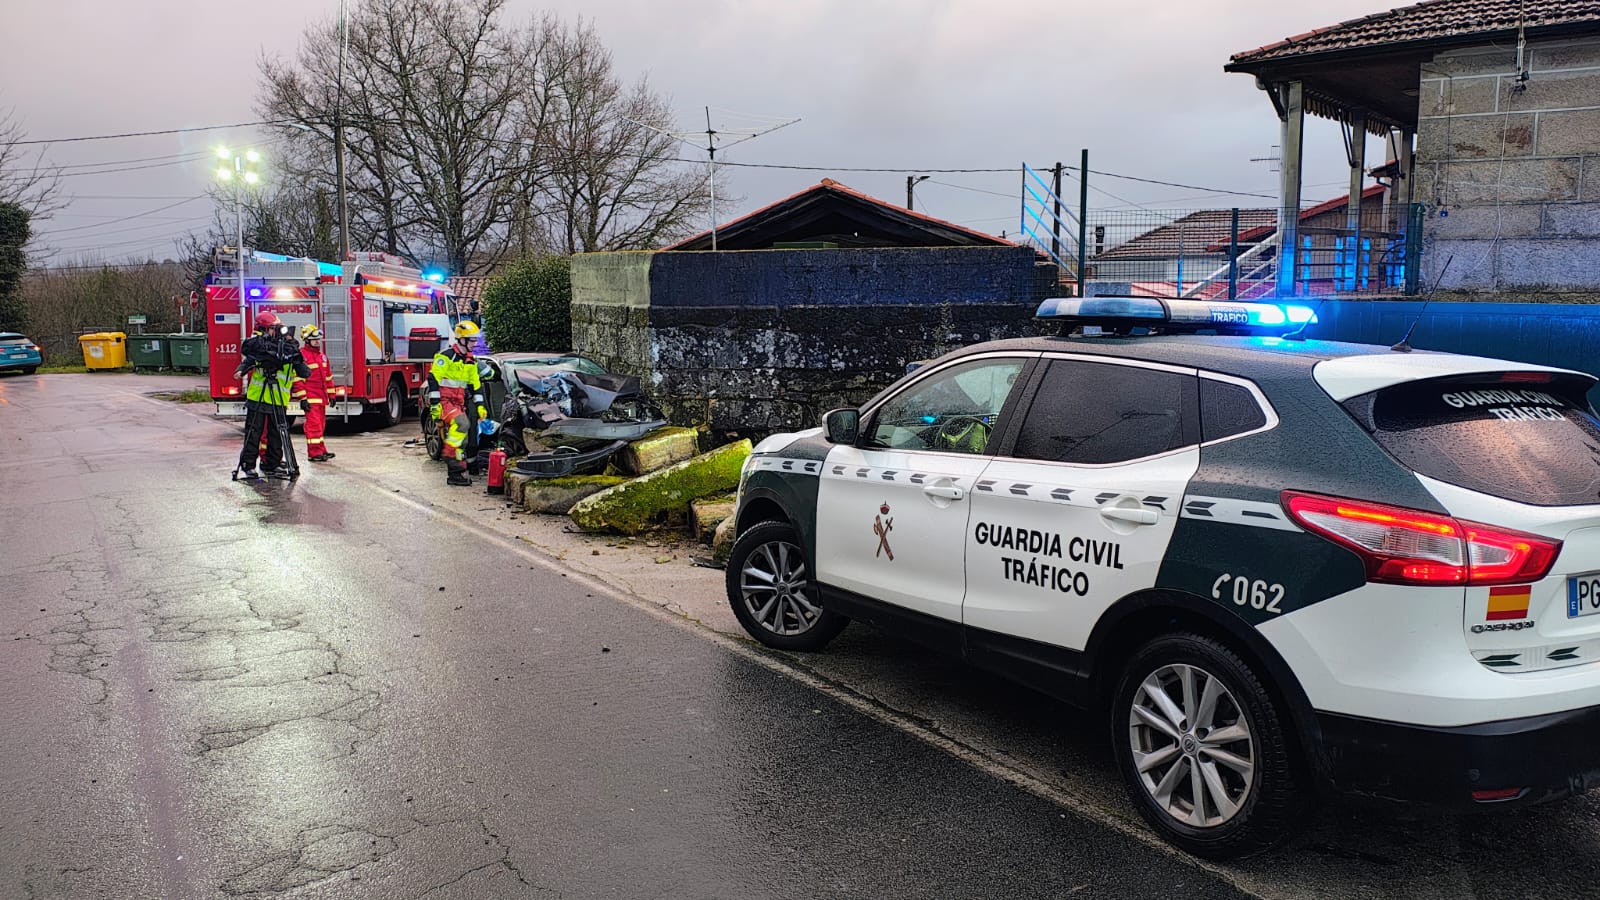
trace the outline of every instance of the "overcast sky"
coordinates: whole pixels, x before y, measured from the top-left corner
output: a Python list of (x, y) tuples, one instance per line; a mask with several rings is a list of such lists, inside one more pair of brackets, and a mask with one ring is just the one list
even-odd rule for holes
[[(1007, 169), (1003, 173), (936, 174), (916, 188), (917, 209), (985, 232), (1015, 234), (1020, 214), (1018, 166), (1076, 165), (1080, 148), (1089, 148), (1091, 170), (1276, 196), (1277, 176), (1261, 161), (1278, 141), (1278, 120), (1250, 77), (1221, 71), (1230, 54), (1397, 5), (1380, 0), (1325, 0), (1317, 5), (1268, 0), (1010, 0), (510, 0), (510, 15), (521, 19), (547, 9), (567, 19), (591, 18), (625, 79), (646, 76), (653, 89), (669, 97), (685, 130), (704, 126), (704, 107), (801, 122), (719, 154), (730, 162), (826, 167), (825, 171), (718, 167), (718, 185), (743, 199), (718, 208), (722, 222), (829, 177), (888, 201), (904, 203), (906, 174), (933, 169)], [(339, 0), (275, 0), (269, 3), (89, 0), (4, 0), (5, 53), (0, 54), (0, 109), (10, 107), (35, 140), (253, 121), (261, 55), (291, 57), (307, 23), (336, 15)], [(60, 260), (94, 252), (110, 260), (171, 256), (174, 238), (210, 219), (205, 192), (213, 164), (175, 156), (257, 139), (248, 128), (168, 136), (53, 144), (44, 149), (46, 163), (64, 167), (71, 204), (41, 228)], [(1273, 202), (1090, 175), (1092, 208), (1270, 206)], [(1343, 193), (1348, 180), (1337, 127), (1310, 119), (1305, 197), (1315, 201)], [(740, 121), (731, 112), (717, 114), (725, 126)], [(1367, 153), (1381, 162), (1383, 151), (1375, 140)]]

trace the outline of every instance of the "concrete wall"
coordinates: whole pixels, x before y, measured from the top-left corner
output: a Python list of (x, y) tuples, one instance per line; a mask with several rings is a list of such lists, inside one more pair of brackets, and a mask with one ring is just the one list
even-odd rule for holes
[(1024, 248), (911, 248), (883, 250), (792, 250), (583, 254), (573, 258), (573, 321), (574, 348), (624, 372), (643, 375), (651, 393), (678, 423), (708, 422), (719, 430), (758, 432), (809, 427), (829, 408), (860, 403), (904, 373), (906, 364), (982, 340), (1033, 333), (1032, 314), (1053, 285), (1054, 267), (1036, 267), (1034, 253)]
[(1486, 299), (1600, 302), (1600, 255), (1593, 250), (1600, 233), (1600, 39), (1529, 44), (1526, 81), (1518, 81), (1515, 47), (1486, 48), (1441, 54), (1424, 66), (1419, 92), (1416, 201), (1426, 204), (1422, 278), (1431, 287), (1447, 260), (1451, 260), (1440, 286), (1446, 291), (1471, 292)]

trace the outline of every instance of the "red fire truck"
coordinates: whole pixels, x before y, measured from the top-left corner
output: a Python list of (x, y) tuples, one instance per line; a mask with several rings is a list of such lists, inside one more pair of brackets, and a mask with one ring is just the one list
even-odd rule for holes
[(457, 314), (453, 295), (441, 284), (431, 282), (396, 256), (374, 252), (353, 253), (342, 265), (256, 252), (245, 253), (242, 270), (236, 253), (221, 254), (206, 291), (211, 394), (219, 416), (244, 416), (243, 384), (233, 374), (240, 361), (240, 344), (251, 335), (256, 314), (272, 311), (288, 326), (318, 325), (324, 335), (323, 348), (329, 358), (335, 385), (327, 413), (347, 418), (369, 413), (385, 426), (400, 421), (407, 401), (423, 383), (434, 354), (448, 343)]

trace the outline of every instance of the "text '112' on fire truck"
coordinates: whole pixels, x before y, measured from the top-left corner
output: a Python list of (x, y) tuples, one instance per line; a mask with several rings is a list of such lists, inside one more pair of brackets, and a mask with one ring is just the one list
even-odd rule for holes
[(210, 385), (218, 416), (244, 416), (243, 384), (234, 375), (243, 341), (251, 335), (254, 319), (261, 312), (274, 312), (283, 324), (296, 330), (314, 324), (322, 331), (334, 383), (328, 414), (348, 417), (370, 413), (384, 426), (400, 421), (407, 400), (422, 385), (434, 354), (448, 342), (455, 314), (454, 297), (443, 285), (431, 282), (396, 256), (375, 252), (354, 252), (342, 265), (251, 251), (245, 253), (242, 277), (236, 254), (220, 253), (206, 290)]

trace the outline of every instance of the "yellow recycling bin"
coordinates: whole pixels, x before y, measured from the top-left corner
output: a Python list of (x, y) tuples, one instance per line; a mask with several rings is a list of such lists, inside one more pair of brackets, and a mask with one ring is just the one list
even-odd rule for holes
[(90, 369), (118, 369), (126, 366), (126, 334), (121, 332), (103, 332), (83, 335), (79, 337), (85, 366)]

